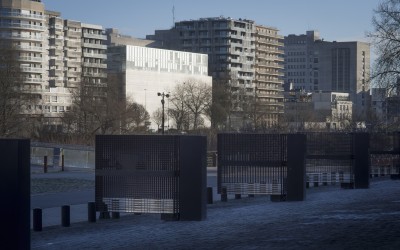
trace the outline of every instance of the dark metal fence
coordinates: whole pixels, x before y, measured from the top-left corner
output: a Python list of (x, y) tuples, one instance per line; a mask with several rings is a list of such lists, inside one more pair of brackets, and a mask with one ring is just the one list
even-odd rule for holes
[(4, 215), (2, 220), (3, 234), (1, 245), (5, 247), (1, 249), (30, 249), (30, 174), (30, 140), (26, 139), (0, 139), (0, 156), (1, 160), (0, 175), (1, 176), (0, 187), (2, 205), (1, 208), (1, 214)]
[(115, 135), (96, 136), (96, 192), (96, 207), (98, 211), (124, 212), (135, 213), (159, 213), (165, 215), (170, 215), (181, 220), (203, 220), (206, 215), (206, 138), (202, 136), (192, 136), (128, 135), (121, 136)]
[(344, 187), (368, 188), (369, 184), (369, 154), (368, 150), (369, 138), (367, 133), (330, 133), (307, 133), (307, 147), (306, 166), (307, 184), (312, 183), (315, 187), (320, 184), (339, 183)]
[(304, 200), (305, 196), (305, 184), (304, 180), (305, 174), (304, 170), (305, 136), (299, 134), (295, 135), (275, 134), (218, 134), (218, 192), (221, 193), (222, 189), (226, 190), (226, 194), (261, 194), (265, 195), (278, 196), (288, 200)]
[(390, 175), (390, 176), (399, 178), (400, 174), (400, 132), (394, 132), (390, 133), (372, 133), (370, 137), (370, 145), (371, 165), (371, 169), (370, 173), (371, 177), (384, 176)]

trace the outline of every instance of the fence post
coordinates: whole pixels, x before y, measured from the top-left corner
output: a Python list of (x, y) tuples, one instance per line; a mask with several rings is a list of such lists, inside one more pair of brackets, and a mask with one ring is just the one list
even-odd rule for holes
[(70, 225), (70, 206), (66, 205), (65, 205), (61, 207), (61, 223), (63, 227), (69, 227)]
[(96, 211), (95, 202), (88, 202), (88, 222), (96, 222)]
[(64, 154), (62, 154), (61, 157), (61, 170), (64, 171)]
[(213, 191), (212, 187), (207, 187), (207, 204), (213, 204)]
[(47, 173), (47, 156), (44, 156), (43, 166), (44, 170), (44, 173)]
[(38, 208), (34, 208), (36, 209), (33, 209), (33, 230), (36, 231), (42, 231), (42, 209)]

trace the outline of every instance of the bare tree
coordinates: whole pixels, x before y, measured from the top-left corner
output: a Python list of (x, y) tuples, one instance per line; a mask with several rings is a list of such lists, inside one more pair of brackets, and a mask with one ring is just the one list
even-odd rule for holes
[(376, 9), (372, 22), (374, 29), (373, 31), (368, 33), (368, 37), (370, 37), (375, 45), (378, 57), (375, 63), (371, 78), (373, 80), (379, 85), (387, 89), (389, 93), (399, 87), (400, 67), (400, 0), (385, 0), (380, 3)]
[(147, 130), (146, 128), (149, 115), (142, 105), (135, 103), (131, 100), (122, 96), (118, 87), (118, 82), (110, 81), (104, 85), (100, 85), (93, 83), (85, 82), (77, 89), (73, 93), (73, 100), (72, 111), (65, 114), (63, 121), (67, 131), (74, 134), (82, 139), (84, 143), (93, 143), (95, 134), (125, 134), (139, 131), (143, 132)]
[(0, 136), (7, 137), (19, 135), (24, 125), (23, 120), (23, 110), (30, 105), (31, 97), (29, 93), (24, 91), (24, 79), (21, 71), (19, 62), (17, 60), (17, 53), (10, 44), (0, 44)]
[(203, 82), (198, 82), (192, 79), (189, 79), (183, 83), (176, 86), (171, 94), (171, 99), (172, 107), (170, 107), (170, 114), (174, 120), (177, 126), (177, 129), (181, 129), (185, 127), (185, 124), (190, 123), (191, 125), (190, 127), (195, 130), (204, 124), (204, 118), (209, 116), (212, 103), (212, 87)]
[(158, 109), (154, 111), (152, 115), (152, 119), (156, 124), (159, 129), (162, 125), (162, 110), (163, 109), (159, 108)]

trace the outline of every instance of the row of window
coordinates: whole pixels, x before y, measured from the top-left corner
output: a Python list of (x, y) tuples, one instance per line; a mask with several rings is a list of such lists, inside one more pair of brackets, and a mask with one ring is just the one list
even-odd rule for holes
[(44, 112), (60, 113), (67, 112), (71, 111), (71, 107), (69, 106), (57, 106), (39, 105), (28, 105), (27, 108), (30, 111), (39, 111), (39, 112), (44, 110)]

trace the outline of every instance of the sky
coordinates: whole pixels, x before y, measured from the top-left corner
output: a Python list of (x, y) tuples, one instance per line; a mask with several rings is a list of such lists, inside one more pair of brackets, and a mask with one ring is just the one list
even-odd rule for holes
[(379, 0), (239, 0), (126, 0), (43, 0), (46, 9), (61, 12), (62, 18), (80, 21), (85, 23), (101, 25), (105, 28), (116, 28), (123, 34), (130, 35), (137, 38), (145, 38), (146, 35), (153, 34), (155, 29), (170, 29), (173, 25), (173, 20), (179, 21), (209, 17), (216, 17), (220, 16), (253, 20), (258, 24), (278, 28), (281, 35), (296, 34), (303, 34), (308, 30), (318, 30), (322, 38), (327, 41), (367, 41), (364, 34), (368, 31), (372, 31), (371, 22), (374, 10), (380, 2)]

